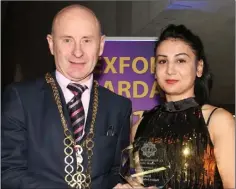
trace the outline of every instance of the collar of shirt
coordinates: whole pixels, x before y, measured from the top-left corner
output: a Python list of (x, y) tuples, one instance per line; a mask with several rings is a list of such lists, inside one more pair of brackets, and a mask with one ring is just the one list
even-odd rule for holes
[[(71, 83), (76, 83), (72, 81), (67, 78), (58, 71), (56, 69), (56, 71), (55, 75), (58, 83), (61, 88), (65, 98), (66, 103), (68, 103), (74, 96), (74, 95), (67, 87), (68, 84)], [(91, 75), (90, 79), (84, 82), (78, 84), (86, 85), (88, 88), (82, 95), (82, 102), (83, 100), (84, 102), (83, 98), (84, 100), (86, 98), (88, 102), (90, 99), (90, 95), (93, 83), (93, 75)]]

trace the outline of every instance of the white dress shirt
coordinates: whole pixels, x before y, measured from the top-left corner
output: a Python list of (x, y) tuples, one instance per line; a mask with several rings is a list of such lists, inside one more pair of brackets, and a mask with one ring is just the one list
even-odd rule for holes
[[(70, 80), (64, 76), (58, 71), (55, 72), (57, 73), (55, 73), (57, 81), (61, 88), (62, 92), (63, 92), (66, 103), (68, 103), (74, 96), (74, 95), (67, 87), (68, 84), (71, 83), (77, 83), (75, 82)], [(82, 97), (81, 98), (85, 114), (85, 125), (86, 123), (88, 112), (89, 104), (90, 100), (90, 96), (93, 83), (93, 75), (92, 75), (89, 80), (86, 81), (82, 83), (79, 83), (79, 84), (88, 86), (87, 87), (87, 89), (82, 93)]]

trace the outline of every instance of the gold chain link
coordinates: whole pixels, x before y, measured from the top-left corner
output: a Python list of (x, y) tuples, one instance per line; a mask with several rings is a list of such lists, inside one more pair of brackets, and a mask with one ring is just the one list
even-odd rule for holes
[(91, 126), (89, 132), (86, 137), (86, 139), (82, 143), (83, 148), (85, 148), (87, 153), (88, 161), (86, 172), (86, 175), (83, 174), (83, 168), (81, 164), (79, 169), (77, 164), (77, 169), (75, 174), (73, 174), (74, 170), (73, 166), (72, 165), (74, 161), (73, 153), (75, 152), (74, 148), (75, 144), (75, 142), (69, 129), (68, 128), (66, 120), (64, 116), (63, 111), (62, 105), (60, 97), (55, 81), (49, 72), (45, 76), (46, 81), (51, 85), (53, 92), (54, 98), (56, 102), (59, 112), (65, 136), (63, 142), (65, 146), (64, 150), (65, 156), (65, 163), (67, 164), (65, 167), (65, 171), (66, 173), (65, 180), (71, 188), (85, 189), (83, 188), (89, 189), (90, 187), (91, 181), (92, 161), (94, 142), (93, 140), (94, 136), (94, 127), (97, 114), (98, 106), (98, 87), (99, 85), (97, 81), (94, 81), (94, 93), (93, 106), (92, 115)]

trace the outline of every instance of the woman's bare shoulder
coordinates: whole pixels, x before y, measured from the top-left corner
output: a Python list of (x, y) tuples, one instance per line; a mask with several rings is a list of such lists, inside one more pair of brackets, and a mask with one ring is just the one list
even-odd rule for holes
[[(206, 103), (203, 107), (202, 105), (202, 112), (206, 123), (207, 123), (209, 118), (210, 118), (208, 128), (211, 136), (213, 140), (218, 136), (230, 130), (231, 130), (231, 128), (235, 126), (234, 118), (232, 114), (223, 108), (218, 107), (207, 104)], [(211, 112), (214, 111), (214, 113)], [(210, 116), (211, 114), (211, 118)]]
[(232, 120), (233, 116), (230, 112), (229, 112), (223, 108), (215, 106), (208, 104), (206, 104), (202, 106), (202, 112), (206, 123), (209, 118), (209, 117), (214, 110), (214, 113), (212, 115), (212, 119), (214, 116), (214, 120), (216, 120), (220, 121), (222, 119), (231, 118)]

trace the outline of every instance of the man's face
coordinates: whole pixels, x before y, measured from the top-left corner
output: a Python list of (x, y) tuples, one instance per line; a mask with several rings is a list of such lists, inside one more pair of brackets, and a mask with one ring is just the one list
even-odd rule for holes
[(101, 37), (98, 23), (95, 17), (91, 13), (86, 10), (80, 9), (76, 9), (68, 10), (57, 17), (54, 23), (53, 31), (52, 35), (47, 36), (48, 41), (50, 50), (55, 59), (56, 69), (69, 79), (73, 81), (85, 81), (89, 79), (93, 71), (98, 59), (98, 56), (102, 55), (104, 46), (104, 36)]

